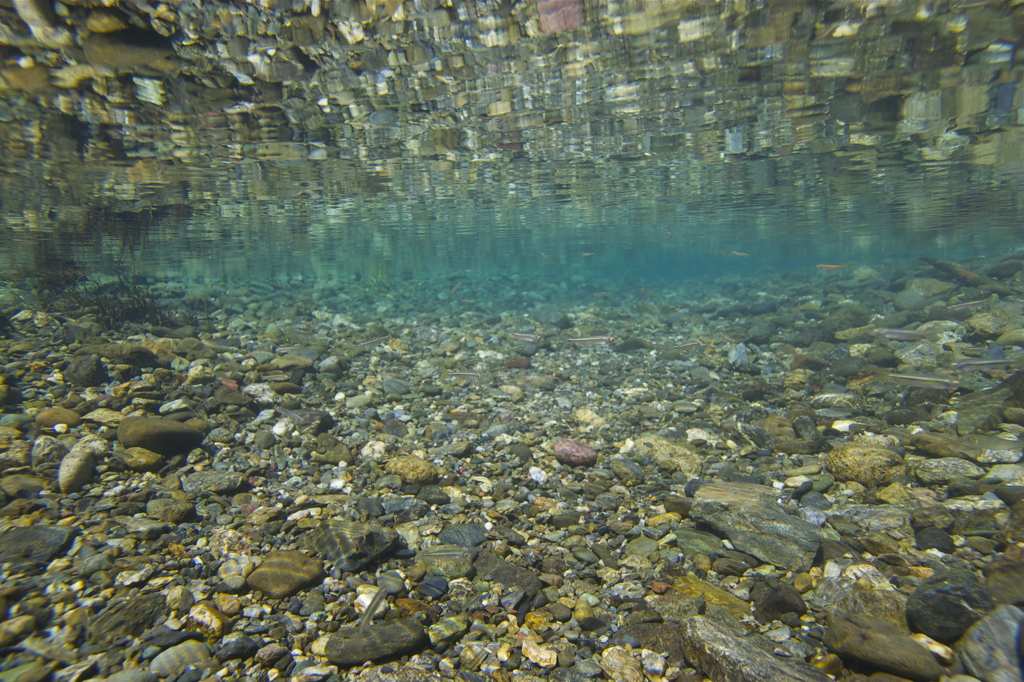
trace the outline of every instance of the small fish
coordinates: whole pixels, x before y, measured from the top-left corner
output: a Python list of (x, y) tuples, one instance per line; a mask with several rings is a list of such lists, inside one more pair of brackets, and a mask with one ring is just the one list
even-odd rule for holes
[(729, 343), (737, 343), (736, 340), (730, 337), (723, 332), (719, 332), (720, 336), (726, 341)]
[(989, 303), (991, 299), (979, 299), (981, 300), (968, 301), (946, 306), (946, 311), (962, 311), (971, 309)]
[(872, 336), (893, 340), (904, 341), (910, 341), (924, 339), (934, 339), (936, 335), (935, 332), (895, 328), (876, 327), (867, 332)]
[(287, 354), (301, 349), (303, 346), (294, 345), (292, 346), (280, 346), (275, 349), (277, 353), (282, 354)]
[(613, 336), (592, 336), (588, 337), (570, 338), (566, 341), (580, 345), (606, 345), (614, 343), (617, 339)]
[(698, 341), (691, 341), (680, 344), (674, 346), (675, 349), (685, 350), (700, 347), (701, 343)]
[(454, 293), (460, 289), (463, 283), (462, 281), (459, 281), (451, 290), (449, 293), (449, 296), (453, 295)]
[(815, 267), (820, 270), (829, 271), (844, 269), (849, 266), (845, 264), (841, 265), (833, 264), (819, 264)]
[(952, 367), (960, 372), (988, 372), (993, 370), (1002, 369), (1013, 364), (1010, 360), (1006, 358), (1005, 354), (1000, 346), (993, 344), (984, 356), (976, 358), (964, 358), (953, 362)]
[(668, 239), (672, 239), (674, 236), (674, 232), (672, 231), (666, 231), (666, 235)]
[(741, 257), (748, 257), (751, 255), (750, 254), (743, 252), (734, 250), (730, 252), (732, 256), (733, 255)]
[(994, 370), (1002, 369), (1010, 366), (1012, 362), (1005, 358), (982, 357), (984, 358), (969, 358), (956, 361), (952, 364), (953, 368), (960, 372), (988, 372)]
[(290, 375), (283, 373), (274, 373), (270, 374), (262, 375), (261, 378), (265, 381), (272, 382), (281, 381), (285, 381), (289, 379)]
[(544, 340), (544, 336), (540, 334), (530, 333), (513, 333), (512, 336), (517, 340), (527, 343), (538, 343)]
[(645, 287), (641, 287), (641, 293), (645, 294), (646, 295), (653, 295), (652, 292)]
[(929, 388), (937, 388), (949, 390), (958, 388), (961, 384), (959, 380), (948, 376), (928, 373), (917, 374), (888, 372), (877, 375), (884, 380), (911, 386)]
[(364, 347), (374, 345), (390, 338), (389, 334), (367, 341), (356, 344), (360, 347)]
[(464, 372), (454, 372), (449, 374), (451, 377), (472, 379), (479, 381), (482, 377), (482, 373)]
[(595, 252), (583, 252), (582, 251), (581, 256), (585, 257), (589, 257), (590, 256), (595, 255)]

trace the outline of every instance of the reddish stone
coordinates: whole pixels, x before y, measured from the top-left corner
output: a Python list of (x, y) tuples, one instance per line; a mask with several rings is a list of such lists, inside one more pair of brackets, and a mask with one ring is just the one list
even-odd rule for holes
[(582, 0), (537, 0), (538, 13), (540, 18), (541, 30), (546, 33), (550, 33), (575, 29), (583, 24)]
[(596, 451), (588, 445), (569, 439), (560, 439), (554, 443), (554, 455), (557, 460), (564, 464), (580, 466), (581, 465), (591, 465), (596, 461), (597, 455)]
[(520, 357), (506, 361), (504, 366), (508, 369), (528, 369), (531, 365), (531, 361), (529, 357)]

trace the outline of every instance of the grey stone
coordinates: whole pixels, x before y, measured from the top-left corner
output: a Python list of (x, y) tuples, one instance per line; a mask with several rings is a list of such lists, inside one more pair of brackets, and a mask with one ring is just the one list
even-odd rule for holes
[(101, 613), (91, 620), (86, 630), (86, 638), (93, 643), (115, 644), (125, 637), (136, 637), (140, 635), (163, 615), (166, 605), (165, 597), (161, 594), (151, 594), (120, 601), (109, 606)]
[(430, 454), (432, 458), (443, 458), (452, 457), (459, 458), (468, 457), (473, 454), (474, 450), (473, 443), (466, 441), (454, 441), (454, 442), (446, 444), (430, 450)]
[(22, 571), (45, 565), (68, 550), (74, 537), (80, 530), (71, 526), (51, 526), (33, 525), (13, 528), (0, 535), (0, 565), (9, 564), (12, 571)]
[(1019, 644), (1024, 618), (1024, 612), (1012, 605), (1001, 605), (988, 615), (971, 626), (956, 645), (965, 666), (970, 673), (986, 682), (1024, 682), (1019, 651)]
[(140, 535), (145, 539), (153, 539), (158, 537), (170, 529), (168, 523), (140, 517), (116, 516), (115, 520), (123, 525), (128, 532)]
[(451, 544), (469, 548), (482, 544), (486, 538), (486, 531), (481, 524), (468, 523), (466, 524), (451, 524), (441, 531), (438, 535), (438, 541), (443, 544)]
[(629, 541), (623, 551), (626, 556), (637, 557), (645, 557), (658, 550), (659, 546), (657, 541), (644, 536), (640, 536)]
[(670, 666), (685, 667), (686, 665), (679, 639), (679, 625), (675, 623), (637, 623), (620, 628), (608, 641), (608, 646), (623, 646), (628, 644), (636, 648), (642, 648), (662, 654), (667, 654), (666, 663)]
[(155, 673), (139, 668), (131, 668), (112, 674), (106, 678), (106, 682), (154, 682), (159, 678)]
[(953, 643), (976, 621), (995, 607), (981, 581), (969, 570), (946, 570), (934, 574), (923, 581), (908, 598), (906, 606), (908, 622), (913, 629), (944, 643)]
[(645, 480), (645, 475), (643, 469), (633, 460), (622, 457), (616, 457), (611, 460), (610, 467), (613, 472), (624, 485), (634, 485), (643, 483)]
[(366, 662), (387, 659), (417, 651), (429, 644), (429, 638), (423, 627), (415, 618), (407, 617), (397, 620), (373, 625), (362, 631), (355, 628), (345, 628), (331, 635), (326, 644), (325, 654), (329, 661), (337, 665), (345, 667), (362, 664)]
[(888, 622), (862, 614), (848, 614), (833, 611), (828, 621), (828, 630), (824, 640), (826, 646), (845, 660), (852, 660), (872, 667), (878, 670), (921, 682), (936, 680), (945, 672), (929, 650)]
[(1015, 604), (1024, 604), (1024, 561), (1019, 561), (1000, 560), (988, 565), (983, 569), (986, 577), (986, 584), (988, 592), (996, 603)]
[(108, 377), (105, 368), (98, 355), (80, 355), (71, 359), (68, 367), (63, 374), (72, 385), (84, 387), (95, 387), (107, 381)]
[(832, 679), (823, 672), (799, 660), (789, 660), (775, 656), (769, 642), (759, 635), (747, 637), (737, 636), (708, 617), (694, 616), (684, 620), (680, 627), (680, 644), (687, 660), (693, 663), (703, 673), (717, 682), (828, 682)]
[(794, 613), (801, 616), (807, 612), (807, 607), (799, 591), (790, 584), (772, 578), (765, 581), (764, 585), (761, 589), (754, 592), (754, 617), (763, 622), (767, 622), (778, 619), (786, 613)]
[(684, 551), (685, 555), (690, 557), (698, 553), (710, 556), (712, 553), (720, 551), (723, 547), (721, 539), (710, 533), (689, 528), (679, 528), (674, 531), (677, 546)]
[(239, 472), (216, 471), (209, 470), (191, 473), (182, 480), (182, 489), (188, 494), (213, 493), (223, 495), (235, 493), (244, 486), (246, 479), (244, 474)]
[(695, 494), (691, 518), (709, 526), (729, 539), (737, 550), (750, 554), (765, 562), (794, 571), (805, 571), (811, 567), (822, 538), (820, 528), (799, 518), (788, 515), (779, 506), (771, 489), (764, 486), (735, 483), (716, 483), (703, 485)]
[(519, 589), (531, 595), (543, 589), (544, 583), (532, 571), (513, 565), (492, 552), (482, 552), (474, 563), (477, 574), (481, 579), (495, 581), (508, 589)]
[(959, 458), (939, 458), (922, 461), (915, 468), (915, 474), (924, 485), (941, 485), (960, 478), (976, 479), (981, 477), (985, 474), (985, 470), (973, 463)]

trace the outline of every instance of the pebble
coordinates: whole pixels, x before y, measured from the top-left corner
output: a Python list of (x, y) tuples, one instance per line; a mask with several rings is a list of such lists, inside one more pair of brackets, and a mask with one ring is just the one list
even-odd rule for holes
[(204, 434), (196, 429), (181, 423), (167, 419), (136, 417), (127, 417), (120, 422), (117, 431), (118, 440), (124, 448), (141, 447), (165, 455), (171, 455), (188, 451), (198, 446), (204, 440)]

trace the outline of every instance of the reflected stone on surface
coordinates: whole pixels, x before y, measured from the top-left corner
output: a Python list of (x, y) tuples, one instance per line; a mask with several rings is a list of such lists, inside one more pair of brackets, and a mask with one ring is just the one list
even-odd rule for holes
[[(314, 253), (321, 269), (368, 275), (384, 269), (398, 278), (426, 267), (460, 267), (502, 254), (520, 268), (555, 250), (563, 260), (595, 241), (633, 250), (638, 261), (665, 250), (664, 232), (677, 232), (703, 253), (735, 250), (736, 243), (781, 249), (787, 232), (801, 233), (796, 255), (834, 249), (861, 257), (884, 249), (983, 248), (1012, 236), (1020, 219), (1024, 147), (1024, 75), (1015, 47), (1024, 28), (1024, 7), (1005, 4), (937, 7), (927, 12), (910, 3), (761, 6), (670, 0), (496, 2), (345, 2), (285, 6), (117, 3), (101, 11), (70, 5), (45, 25), (0, 18), (0, 39), (15, 50), (0, 69), (0, 139), (8, 171), (0, 183), (3, 225), (15, 236), (4, 255), (6, 266), (40, 259), (37, 244), (58, 235), (77, 235), (59, 248), (80, 248), (104, 266), (128, 252), (167, 273), (198, 272), (214, 277), (239, 275), (255, 262), (277, 274), (292, 273)], [(79, 51), (53, 48), (52, 35), (70, 36)], [(272, 259), (270, 245), (288, 242), (295, 255)], [(435, 256), (424, 262), (408, 256), (428, 242)], [(578, 225), (567, 243), (562, 225)]]

